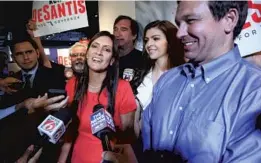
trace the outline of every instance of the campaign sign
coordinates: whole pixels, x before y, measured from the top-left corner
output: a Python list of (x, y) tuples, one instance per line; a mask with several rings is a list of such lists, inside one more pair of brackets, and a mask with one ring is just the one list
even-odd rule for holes
[(69, 54), (69, 49), (67, 48), (63, 48), (65, 49), (57, 49), (57, 54), (58, 64), (61, 64), (65, 66), (66, 67), (71, 67), (71, 62)]
[(261, 45), (260, 47), (261, 37), (261, 1), (259, 0), (250, 0), (252, 1), (248, 1), (249, 8), (248, 11), (248, 16), (245, 24), (241, 32), (237, 38), (236, 37), (235, 43), (237, 43), (241, 54), (241, 56), (245, 56), (261, 51)]
[(68, 0), (61, 0), (53, 1), (55, 0), (51, 0), (47, 1), (33, 1), (32, 19), (36, 22), (37, 30), (34, 31), (34, 35), (37, 36), (42, 36), (51, 34), (80, 28), (89, 26), (85, 1), (83, 0), (72, 0), (74, 1)]

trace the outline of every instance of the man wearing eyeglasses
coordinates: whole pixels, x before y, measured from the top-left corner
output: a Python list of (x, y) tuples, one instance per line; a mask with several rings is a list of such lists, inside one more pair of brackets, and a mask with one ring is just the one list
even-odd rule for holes
[(39, 96), (44, 96), (48, 92), (48, 89), (65, 89), (65, 82), (64, 78), (61, 79), (59, 74), (51, 69), (44, 66), (38, 61), (39, 57), (39, 53), (37, 45), (31, 38), (24, 38), (26, 39), (16, 40), (11, 44), (12, 58), (22, 70), (16, 73), (12, 76), (20, 80), (24, 83), (18, 91), (12, 94), (4, 94), (0, 101), (0, 109), (8, 108), (10, 115), (0, 120), (0, 162), (15, 162), (26, 149), (29, 145), (33, 144), (35, 140), (38, 133), (37, 130), (37, 126), (46, 116), (49, 113), (45, 111), (38, 111), (31, 113), (30, 103), (29, 105), (30, 99), (35, 99)]
[(76, 42), (69, 50), (70, 57), (71, 61), (71, 66), (73, 67), (71, 67), (74, 73), (74, 75), (78, 75), (82, 73), (84, 68), (84, 64), (86, 60), (86, 56), (87, 48), (86, 44), (78, 42)]

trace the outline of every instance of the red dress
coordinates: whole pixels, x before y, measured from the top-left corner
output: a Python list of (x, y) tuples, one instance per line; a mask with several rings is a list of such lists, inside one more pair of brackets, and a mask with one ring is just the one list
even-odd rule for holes
[[(77, 114), (79, 118), (80, 122), (78, 130), (79, 134), (75, 143), (73, 151), (72, 160), (73, 163), (100, 163), (102, 159), (101, 160), (102, 148), (101, 142), (99, 139), (92, 135), (90, 125), (90, 116), (93, 112), (93, 108), (98, 102), (98, 93), (87, 92), (87, 96), (84, 100), (82, 105), (79, 104), (79, 106)], [(123, 80), (119, 80), (118, 85), (116, 96), (114, 119), (115, 125), (116, 126), (122, 127), (120, 115), (126, 114), (130, 112), (134, 112), (136, 108), (135, 98), (129, 83)], [(66, 86), (67, 93), (69, 96), (69, 102), (72, 102), (73, 97), (74, 93), (75, 78), (71, 78), (68, 82)], [(100, 99), (100, 103), (106, 107), (108, 102), (107, 99), (107, 94), (104, 89), (99, 98)]]

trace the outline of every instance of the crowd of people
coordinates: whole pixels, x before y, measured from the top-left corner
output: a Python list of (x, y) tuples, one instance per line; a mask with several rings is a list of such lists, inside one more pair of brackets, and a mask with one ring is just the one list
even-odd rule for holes
[[(69, 50), (73, 74), (69, 79), (66, 78), (64, 66), (51, 62), (45, 54), (40, 38), (33, 35), (35, 24), (31, 19), (27, 25), (28, 38), (14, 39), (10, 46), (12, 52), (11, 56), (21, 70), (11, 76), (0, 75), (0, 89), (4, 92), (0, 97), (0, 162), (35, 163), (64, 163), (68, 162), (79, 163), (135, 163), (139, 162), (160, 163), (186, 162), (201, 163), (233, 162), (238, 163), (261, 163), (261, 146), (260, 117), (257, 119), (261, 112), (261, 69), (241, 57), (239, 50), (234, 41), (241, 31), (247, 17), (248, 5), (247, 1), (179, 1), (175, 18), (176, 25), (166, 20), (156, 20), (146, 25), (143, 34), (143, 51), (135, 50), (135, 45), (139, 31), (138, 23), (129, 16), (121, 15), (115, 19), (112, 34), (107, 31), (100, 31), (91, 38), (89, 42), (76, 42)], [(46, 141), (41, 147), (39, 151), (34, 151), (42, 138), (37, 129), (38, 125), (50, 114), (53, 114), (61, 110), (68, 110), (72, 115), (64, 136), (55, 144)], [(116, 131), (107, 137), (112, 150), (104, 150), (104, 143), (96, 136), (92, 134), (91, 117), (97, 104), (102, 106), (111, 117)], [(49, 89), (66, 90), (67, 94), (52, 97), (48, 97)], [(6, 60), (7, 56), (2, 56)]]

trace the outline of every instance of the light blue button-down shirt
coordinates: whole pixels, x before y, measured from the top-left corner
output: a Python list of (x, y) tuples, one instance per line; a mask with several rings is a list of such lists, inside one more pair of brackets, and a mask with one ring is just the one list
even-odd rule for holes
[(261, 70), (241, 58), (237, 45), (231, 51), (208, 63), (195, 68), (190, 62), (171, 70), (164, 74), (157, 83), (154, 88), (152, 101), (143, 114), (143, 125), (142, 132), (144, 146), (144, 150), (150, 149), (155, 150), (166, 150), (180, 155), (189, 162), (196, 163), (215, 163), (219, 162), (230, 163), (261, 163), (261, 132), (255, 129), (255, 124), (256, 118), (261, 112)]

